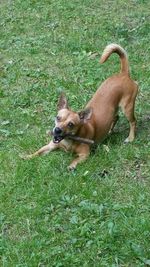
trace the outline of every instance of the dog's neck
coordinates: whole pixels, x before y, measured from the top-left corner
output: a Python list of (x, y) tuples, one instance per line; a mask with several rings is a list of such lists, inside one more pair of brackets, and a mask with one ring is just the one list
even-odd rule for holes
[(89, 120), (88, 122), (86, 122), (82, 124), (81, 125), (75, 135), (82, 138), (93, 139), (94, 135), (94, 129)]

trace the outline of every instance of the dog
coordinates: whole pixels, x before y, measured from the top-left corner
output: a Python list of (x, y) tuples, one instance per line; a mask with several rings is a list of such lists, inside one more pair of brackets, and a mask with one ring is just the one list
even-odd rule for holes
[(128, 59), (125, 50), (120, 46), (116, 44), (109, 44), (104, 50), (99, 63), (104, 63), (109, 58), (112, 53), (116, 53), (119, 55), (121, 64), (121, 73), (112, 76), (104, 81), (83, 110), (79, 112), (75, 112), (70, 109), (66, 98), (64, 94), (61, 95), (58, 104), (58, 113), (55, 120), (55, 126), (53, 130), (53, 140), (48, 144), (44, 146), (33, 154), (26, 156), (29, 158), (47, 153), (60, 148), (69, 151), (75, 152), (77, 156), (68, 167), (69, 170), (74, 170), (78, 164), (86, 160), (90, 153), (91, 144), (81, 143), (74, 140), (70, 140), (67, 135), (77, 136), (83, 138), (94, 140), (95, 143), (102, 142), (108, 133), (112, 131), (118, 119), (118, 109), (121, 108), (129, 123), (130, 127), (129, 136), (126, 138), (125, 143), (131, 142), (134, 140), (135, 136), (136, 121), (134, 113), (135, 100), (138, 92), (138, 84), (130, 78)]

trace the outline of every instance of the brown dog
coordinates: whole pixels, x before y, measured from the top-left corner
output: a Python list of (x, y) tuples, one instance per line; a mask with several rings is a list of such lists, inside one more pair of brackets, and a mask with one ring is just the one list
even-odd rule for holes
[[(109, 44), (105, 49), (102, 55), (100, 62), (102, 63), (106, 61), (112, 53), (116, 53), (119, 55), (121, 62), (121, 73), (120, 73), (109, 78), (105, 81), (102, 84), (88, 103), (83, 111), (79, 112), (75, 112), (71, 110), (68, 106), (67, 101), (64, 95), (61, 95), (58, 105), (58, 114), (55, 121), (55, 125), (53, 132), (54, 137), (52, 141), (47, 145), (43, 147), (33, 154), (28, 156), (28, 159), (38, 155), (45, 154), (49, 153), (49, 152), (62, 147), (66, 151), (71, 151), (76, 153), (77, 157), (71, 163), (68, 168), (71, 170), (76, 168), (77, 164), (87, 159), (90, 153), (90, 145), (88, 144), (78, 142), (67, 138), (67, 134), (75, 135), (79, 137), (86, 138), (99, 142), (103, 140), (107, 135), (111, 131), (112, 131), (118, 119), (118, 108), (121, 107), (124, 114), (129, 122), (130, 126), (130, 130), (129, 135), (125, 141), (126, 142), (130, 142), (134, 140), (135, 134), (135, 130), (136, 122), (134, 114), (134, 110), (135, 100), (138, 90), (137, 83), (131, 80), (129, 73), (129, 68), (128, 61), (126, 53), (122, 47), (116, 44)], [(66, 135), (66, 138), (62, 137)]]

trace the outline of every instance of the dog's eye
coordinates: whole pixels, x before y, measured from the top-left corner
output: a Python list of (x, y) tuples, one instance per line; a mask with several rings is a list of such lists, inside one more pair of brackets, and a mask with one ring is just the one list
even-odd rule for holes
[(69, 122), (68, 125), (69, 128), (73, 128), (74, 126), (75, 125), (71, 122)]
[(56, 118), (57, 121), (60, 121), (61, 119), (60, 115), (59, 117), (58, 115)]

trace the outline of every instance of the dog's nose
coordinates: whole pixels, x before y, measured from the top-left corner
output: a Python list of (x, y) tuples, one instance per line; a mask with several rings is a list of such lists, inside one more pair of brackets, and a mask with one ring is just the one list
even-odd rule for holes
[(62, 132), (62, 130), (58, 127), (57, 127), (54, 129), (54, 133), (57, 135), (61, 134)]

